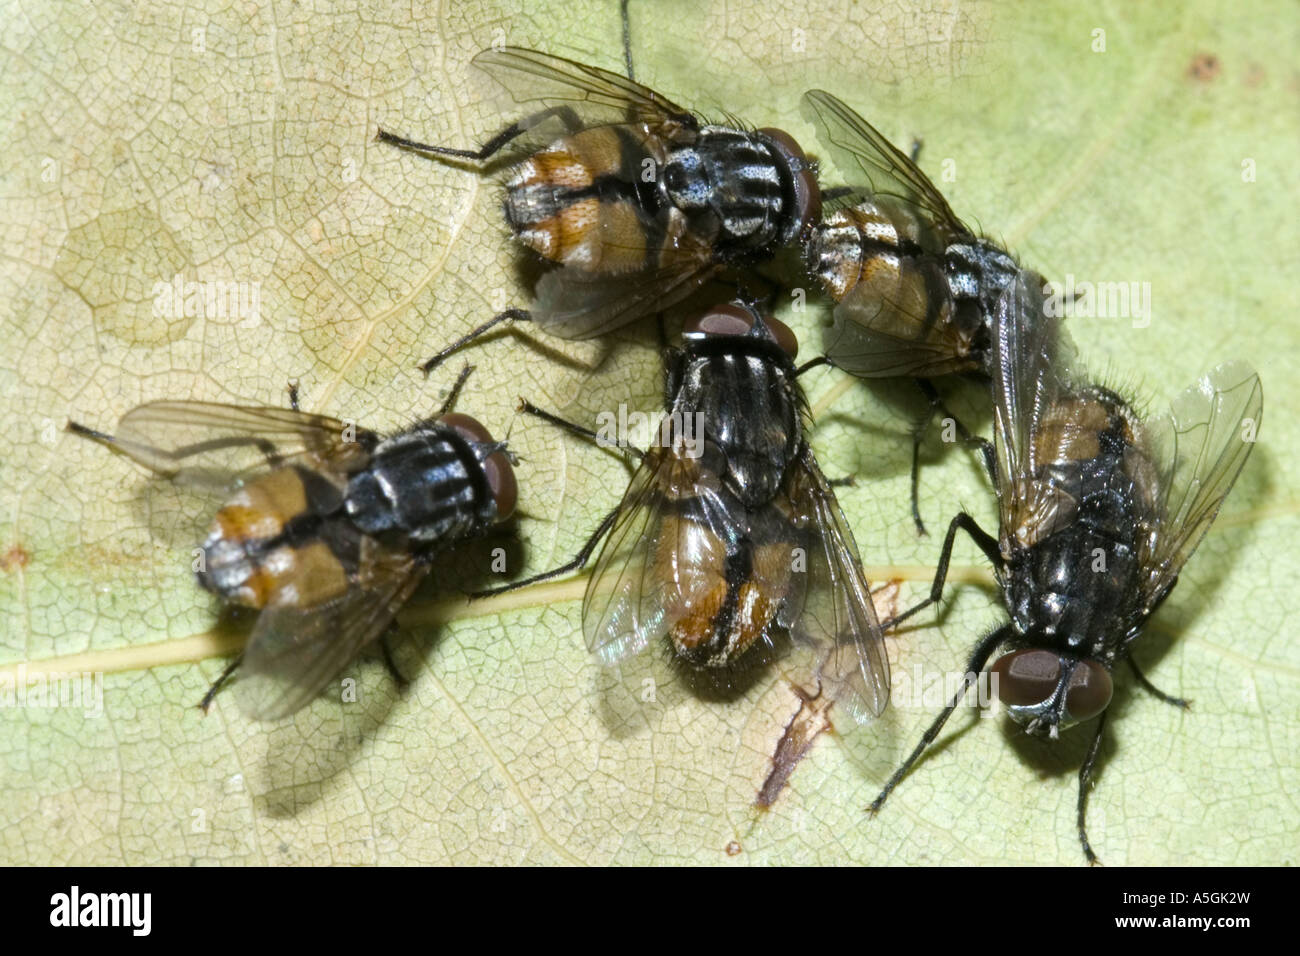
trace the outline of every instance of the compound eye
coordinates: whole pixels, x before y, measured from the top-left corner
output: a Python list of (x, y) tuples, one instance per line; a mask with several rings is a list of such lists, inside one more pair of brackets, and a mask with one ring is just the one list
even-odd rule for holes
[(1084, 721), (1104, 711), (1111, 700), (1113, 686), (1110, 674), (1100, 663), (1092, 660), (1083, 660), (1075, 667), (1068, 684), (1065, 697), (1065, 706), (1070, 718), (1075, 721)]
[[(508, 456), (502, 449), (491, 454), (483, 462), (484, 472), (496, 505), (498, 520), (504, 520), (512, 514), (517, 501), (517, 482)], [(495, 440), (483, 425), (470, 416), (459, 413), (448, 413), (437, 421), (451, 428), (468, 441), (475, 444), (494, 444)]]
[(735, 302), (714, 306), (704, 313), (686, 322), (683, 332), (722, 336), (742, 336), (747, 334), (754, 328), (755, 314), (749, 309)]
[(808, 164), (806, 155), (799, 144), (791, 135), (780, 129), (767, 127), (758, 129), (757, 133), (771, 141), (787, 158), (804, 165)]
[(781, 130), (773, 128), (764, 128), (757, 131), (767, 138), (783, 159), (791, 175), (794, 194), (794, 210), (799, 222), (799, 231), (802, 235), (821, 221), (822, 213), (821, 193), (814, 166), (808, 160), (800, 145), (788, 134)]
[(1055, 653), (1041, 649), (1025, 649), (1005, 654), (990, 669), (998, 678), (998, 697), (1008, 706), (1034, 706), (1044, 703), (1054, 694), (1062, 673), (1061, 658)]
[(476, 443), (491, 443), (493, 439), (488, 431), (480, 422), (468, 415), (453, 412), (444, 415), (438, 419), (440, 423), (450, 427), (467, 440)]
[(784, 323), (774, 317), (768, 317), (764, 321), (778, 344), (792, 360), (796, 358), (798, 354), (799, 345), (797, 337), (793, 331)]

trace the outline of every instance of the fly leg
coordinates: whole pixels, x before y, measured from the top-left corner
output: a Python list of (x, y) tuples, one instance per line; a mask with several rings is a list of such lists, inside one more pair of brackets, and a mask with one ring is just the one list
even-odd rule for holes
[[(1170, 695), (1158, 689), (1142, 672), (1132, 657), (1127, 657), (1128, 663), (1139, 683), (1144, 689), (1163, 702), (1185, 709), (1190, 709), (1191, 701)], [(1173, 591), (1178, 579), (1174, 577), (1154, 599), (1150, 604), (1148, 611), (1148, 616), (1155, 613)]]
[(1077, 828), (1083, 851), (1087, 860), (1090, 865), (1099, 865), (1100, 861), (1090, 844), (1087, 836), (1085, 823), (1087, 794), (1100, 753), (1104, 729), (1108, 711), (1103, 711), (1099, 717), (1097, 726), (1079, 774), (1079, 789), (1077, 805)]
[(604, 536), (612, 527), (621, 509), (617, 507), (606, 515), (598, 527), (575, 557), (564, 564), (552, 569), (515, 582), (489, 589), (473, 592), (468, 596), (472, 599), (480, 599), (506, 593), (567, 574), (583, 568)]
[(796, 369), (795, 376), (797, 378), (817, 367), (826, 366), (834, 367), (834, 363), (827, 355), (821, 355), (804, 363)]
[[(501, 586), (472, 593), (469, 597), (476, 599), (502, 594), (564, 575), (580, 569), (588, 562), (600, 542), (613, 526), (621, 511), (621, 504), (609, 512), (573, 559), (553, 569)], [(543, 410), (521, 399), (518, 411), (537, 417), (571, 433), (590, 441), (601, 447), (607, 447), (606, 443), (596, 432)], [(627, 445), (624, 449), (639, 459), (644, 457), (645, 451)]]
[(919, 489), (920, 453), (923, 436), (936, 412), (935, 406), (931, 405), (923, 417), (914, 424), (912, 438), (912, 455), (910, 479), (910, 491), (911, 509), (914, 523), (918, 536), (924, 536), (928, 534), (919, 511)]
[(481, 337), (499, 325), (514, 322), (531, 321), (531, 314), (526, 310), (515, 308), (509, 308), (451, 343), (419, 366), (426, 376), (452, 354)]
[(839, 187), (831, 187), (821, 190), (821, 196), (823, 203), (828, 203), (834, 200), (843, 198), (854, 194), (861, 191), (844, 185)]
[(1133, 659), (1129, 656), (1128, 663), (1139, 683), (1146, 691), (1165, 703), (1184, 709), (1190, 709), (1191, 704), (1189, 700), (1177, 697), (1166, 693), (1157, 688), (1143, 673)]
[(409, 681), (398, 667), (392, 652), (390, 640), (391, 636), (397, 629), (396, 623), (392, 622), (379, 641), (385, 665), (400, 693), (409, 685)]
[(945, 423), (951, 422), (958, 439), (965, 445), (975, 447), (991, 480), (996, 482), (996, 462), (994, 445), (986, 439), (973, 435), (947, 407), (930, 381), (926, 379), (916, 379), (917, 384), (929, 404), (928, 412), (914, 425), (911, 476), (911, 503), (914, 522), (920, 535), (925, 535), (926, 531), (919, 512), (919, 461), (922, 438), (936, 414), (941, 415)]
[(975, 542), (994, 566), (1000, 566), (1002, 559), (997, 540), (983, 530), (969, 513), (961, 512), (952, 519), (941, 551), (935, 576), (932, 583), (930, 595), (919, 603), (882, 623), (881, 630), (887, 631), (929, 606), (940, 600), (948, 569), (957, 531), (964, 530)]
[(449, 412), (457, 400), (469, 375), (475, 370), (475, 366), (466, 364), (460, 372), (447, 397), (439, 409), (435, 417), (440, 417)]
[(629, 0), (620, 0), (620, 7), (623, 49), (626, 73), (628, 80), (635, 80), (631, 49), (631, 33), (629, 11)]
[(478, 149), (459, 149), (422, 143), (387, 131), (382, 128), (378, 129), (376, 139), (400, 148), (453, 159), (469, 160), (477, 164), (485, 163), (521, 135), (553, 116), (559, 117), (567, 129), (574, 131), (580, 128), (580, 119), (570, 107), (562, 106), (545, 109), (511, 124)]
[(962, 685), (946, 707), (926, 730), (917, 746), (891, 777), (881, 792), (866, 810), (873, 816), (879, 812), (887, 798), (922, 755), (925, 750), (936, 738), (949, 718), (983, 670), (989, 656), (1011, 634), (1011, 625), (1007, 624), (992, 632), (977, 645), (968, 663)]
[(231, 663), (230, 662), (211, 686), (197, 706), (206, 715), (217, 694), (233, 674), (242, 662), (244, 654), (242, 651)]
[[(569, 421), (537, 407), (525, 400), (521, 399), (518, 408), (519, 412), (531, 415), (587, 440), (603, 448), (610, 447), (608, 442), (594, 431), (583, 426)], [(640, 449), (630, 445), (619, 446), (619, 450), (628, 452), (638, 459), (644, 458), (646, 453)]]

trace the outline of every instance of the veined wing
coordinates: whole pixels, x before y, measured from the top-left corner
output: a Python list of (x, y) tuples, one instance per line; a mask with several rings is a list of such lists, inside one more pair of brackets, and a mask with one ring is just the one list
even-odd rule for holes
[(939, 260), (902, 258), (879, 259), (834, 309), (833, 324), (825, 334), (825, 351), (836, 366), (860, 377), (937, 376), (977, 368), (977, 363), (970, 356), (972, 342), (952, 320), (952, 303)]
[(315, 466), (345, 473), (365, 462), (377, 438), (373, 433), (337, 419), (283, 408), (232, 405), (189, 401), (157, 401), (135, 407), (124, 415), (114, 436), (97, 432), (78, 425), (69, 426), (75, 432), (98, 442), (179, 483), (216, 491), (223, 491), (251, 471), (283, 466), (307, 457)]
[(883, 637), (853, 536), (835, 497), (810, 449), (805, 448), (802, 458), (793, 468), (785, 490), (786, 504), (806, 555), (806, 584), (803, 602), (788, 625), (795, 642), (812, 646), (820, 663), (820, 682), (860, 724), (881, 714), (889, 701), (890, 670)]
[(1148, 431), (1156, 459), (1163, 465), (1159, 489), (1156, 521), (1148, 536), (1144, 566), (1149, 570), (1142, 589), (1147, 612), (1164, 596), (1214, 520), (1253, 449), (1262, 418), (1262, 386), (1258, 375), (1248, 363), (1236, 361), (1219, 365), (1173, 399), (1168, 414), (1151, 423)]
[(701, 598), (725, 584), (725, 563), (728, 547), (743, 531), (716, 475), (702, 463), (704, 459), (687, 457), (672, 448), (657, 448), (647, 454), (623, 498), (617, 518), (595, 564), (583, 601), (583, 625), (588, 648), (607, 666), (641, 650), (702, 604)]
[(699, 124), (695, 116), (658, 92), (611, 71), (533, 50), (510, 47), (484, 50), (474, 57), (471, 63), (493, 81), (497, 88), (492, 99), (492, 107), (506, 114), (524, 107), (535, 112), (515, 119), (509, 130), (514, 135), (506, 154), (517, 155), (579, 129), (618, 124), (646, 126), (653, 134), (669, 142), (693, 135)]
[(1056, 514), (1067, 504), (1042, 469), (1048, 462), (1040, 460), (1042, 449), (1053, 443), (1040, 441), (1048, 411), (1057, 408), (1071, 387), (1069, 376), (1070, 349), (1057, 320), (1046, 312), (1043, 288), (1033, 273), (1023, 273), (1003, 291), (993, 317), (992, 387), (1000, 522), (1003, 543), (1028, 543), (1045, 529), (1056, 526)]
[(896, 197), (922, 209), (946, 235), (947, 242), (971, 235), (970, 230), (955, 216), (946, 200), (924, 173), (903, 153), (861, 116), (832, 94), (822, 90), (812, 90), (805, 93), (803, 99), (805, 112), (817, 127), (822, 139), (845, 174), (850, 176), (855, 167), (861, 171), (873, 193)]
[(314, 699), (367, 644), (381, 637), (423, 578), (429, 566), (407, 555), (385, 550), (371, 538), (363, 539), (362, 569), (351, 579), (345, 592), (337, 598), (314, 607), (299, 607), (291, 603), (272, 604), (261, 612), (246, 649), (233, 692), (242, 710), (256, 720), (276, 720), (290, 715)]

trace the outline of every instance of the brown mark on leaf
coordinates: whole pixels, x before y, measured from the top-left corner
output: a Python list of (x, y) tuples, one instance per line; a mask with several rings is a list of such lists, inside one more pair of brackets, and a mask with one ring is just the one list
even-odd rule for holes
[(30, 563), (31, 555), (19, 545), (13, 545), (0, 556), (0, 571), (7, 573), (25, 567)]
[(1217, 78), (1222, 73), (1222, 64), (1216, 55), (1206, 52), (1201, 52), (1194, 55), (1188, 70), (1188, 76), (1192, 79), (1200, 82), (1207, 83)]
[(733, 857), (737, 856), (743, 852), (743, 848), (739, 842), (733, 840), (726, 845), (725, 852), (728, 856)]
[(771, 807), (780, 794), (798, 763), (811, 747), (817, 736), (834, 728), (828, 714), (835, 701), (823, 695), (819, 684), (815, 694), (793, 684), (792, 690), (800, 700), (800, 706), (787, 723), (772, 755), (772, 768), (757, 795), (754, 805), (763, 810)]
[[(791, 690), (801, 703), (788, 721), (772, 755), (772, 768), (756, 796), (755, 806), (763, 810), (769, 809), (780, 795), (797, 765), (808, 752), (819, 735), (835, 729), (829, 715), (836, 701), (832, 695), (824, 693), (820, 679), (814, 692), (791, 682)], [(891, 580), (872, 591), (872, 599), (878, 621), (896, 615), (901, 580)]]

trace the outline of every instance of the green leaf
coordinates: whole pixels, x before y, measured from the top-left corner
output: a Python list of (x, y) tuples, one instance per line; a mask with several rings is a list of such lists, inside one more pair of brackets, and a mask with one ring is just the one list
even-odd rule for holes
[[(778, 739), (798, 700), (779, 673), (728, 705), (682, 691), (658, 654), (644, 654), (618, 682), (587, 656), (579, 627), (580, 578), (471, 606), (458, 597), (422, 599), (407, 612), (399, 660), (414, 680), (400, 697), (375, 657), (356, 665), (360, 704), (321, 699), (282, 725), (253, 725), (225, 698), (204, 719), (193, 706), (239, 644), (190, 577), (191, 550), (207, 515), (195, 501), (60, 430), (68, 416), (108, 429), (129, 406), (164, 396), (275, 405), (296, 376), (307, 408), (389, 429), (437, 406), (454, 368), (423, 381), (415, 363), (521, 294), (494, 183), (372, 142), (377, 124), (437, 142), (476, 143), (502, 120), (474, 108), (466, 61), (498, 39), (620, 69), (618, 6), (610, 0), (399, 7), (379, 19), (346, 4), (9, 6), (3, 37), (5, 120), (0, 387), (10, 441), (0, 465), (0, 671), (100, 672), (103, 715), (77, 707), (0, 707), (0, 863), (293, 862), (1081, 863), (1072, 814), (1086, 728), (1042, 745), (967, 710), (873, 821), (863, 811), (937, 709), (904, 696), (872, 727), (819, 736), (771, 811), (752, 809)], [(797, 107), (802, 90), (821, 86), (843, 97), (900, 144), (922, 138), (921, 163), (959, 211), (1051, 278), (1150, 282), (1152, 322), (1073, 318), (1070, 328), (1091, 368), (1150, 397), (1154, 408), (1219, 360), (1244, 357), (1260, 368), (1270, 406), (1259, 444), (1222, 516), (1134, 655), (1157, 685), (1195, 701), (1187, 714), (1145, 696), (1122, 671), (1090, 817), (1092, 839), (1106, 863), (1295, 863), (1300, 651), (1286, 620), (1294, 585), (1299, 433), (1285, 398), (1300, 357), (1294, 286), (1299, 185), (1294, 7), (1275, 1), (1243, 18), (1239, 4), (1134, 5), (1084, 13), (1067, 3), (774, 3), (633, 3), (638, 76), (679, 101), (814, 140)], [(908, 411), (903, 389), (873, 388), (824, 370), (810, 376), (823, 468), (859, 479), (841, 497), (874, 580), (902, 579), (904, 605), (925, 591), (940, 542), (916, 538), (907, 515)], [(640, 329), (609, 343), (526, 342), (506, 335), (480, 348), (461, 407), (503, 433), (519, 394), (579, 418), (613, 408), (655, 409), (659, 385), (653, 333)], [(520, 419), (510, 437), (520, 456), (523, 553), (530, 571), (569, 557), (627, 485), (623, 464), (547, 427)], [(963, 541), (943, 617), (888, 639), (896, 678), (959, 671), (974, 640), (1003, 615), (978, 553)], [(935, 530), (962, 504), (992, 524), (991, 494), (967, 455), (931, 442), (922, 478), (923, 512)], [(241, 281), (261, 296), (251, 317), (155, 316), (156, 283)], [(825, 306), (789, 317), (811, 354)], [(974, 391), (965, 393), (974, 424), (988, 427)]]

